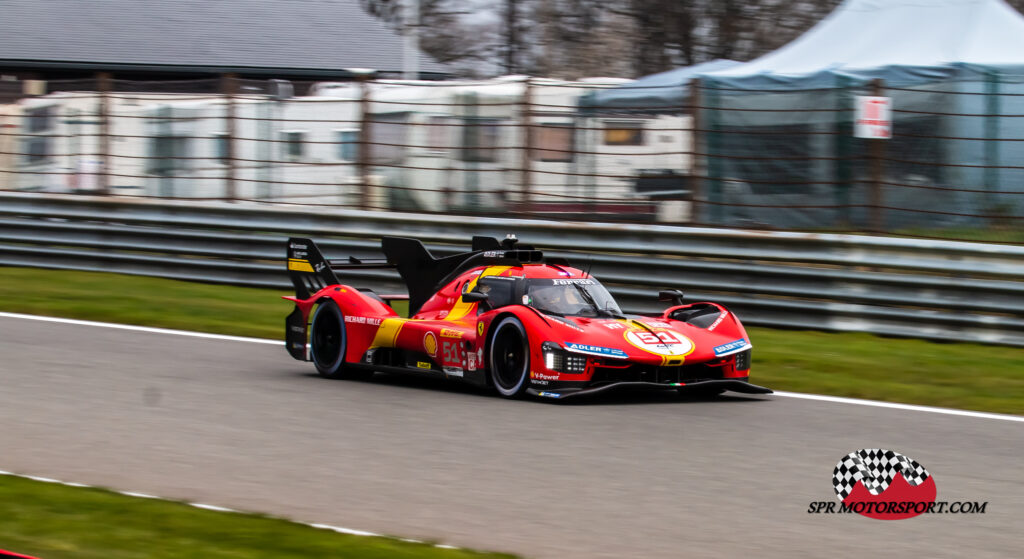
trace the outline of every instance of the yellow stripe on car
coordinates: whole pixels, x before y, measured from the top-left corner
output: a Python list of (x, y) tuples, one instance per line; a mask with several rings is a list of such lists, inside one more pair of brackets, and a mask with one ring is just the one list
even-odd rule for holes
[[(444, 320), (460, 320), (468, 315), (477, 303), (470, 303), (463, 301), (460, 295)], [(481, 273), (469, 282), (467, 287), (464, 292), (472, 291), (476, 286), (479, 279), (488, 276), (498, 276), (512, 268), (511, 266), (491, 266), (482, 271)]]
[(386, 318), (381, 323), (372, 342), (371, 347), (395, 347), (396, 340), (407, 319), (399, 318)]

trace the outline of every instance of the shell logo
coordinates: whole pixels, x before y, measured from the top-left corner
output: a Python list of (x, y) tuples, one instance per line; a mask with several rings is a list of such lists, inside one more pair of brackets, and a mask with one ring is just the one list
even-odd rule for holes
[(436, 357), (437, 349), (437, 340), (435, 336), (432, 332), (428, 332), (424, 335), (423, 342), (423, 346), (426, 353), (432, 357)]

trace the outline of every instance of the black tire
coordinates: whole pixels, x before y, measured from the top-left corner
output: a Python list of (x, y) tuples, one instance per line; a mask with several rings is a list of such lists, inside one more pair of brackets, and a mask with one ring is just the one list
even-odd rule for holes
[(318, 306), (312, 318), (310, 338), (311, 358), (319, 374), (327, 378), (368, 378), (373, 372), (355, 371), (345, 367), (344, 359), (347, 343), (343, 315), (335, 302), (328, 300)]
[(522, 398), (529, 386), (530, 356), (529, 341), (524, 327), (519, 319), (513, 316), (508, 316), (491, 328), (489, 350), (490, 379), (500, 396), (507, 398)]

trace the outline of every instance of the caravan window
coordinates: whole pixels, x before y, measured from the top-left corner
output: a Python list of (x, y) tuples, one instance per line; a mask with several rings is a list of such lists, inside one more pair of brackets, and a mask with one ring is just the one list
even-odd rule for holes
[(189, 155), (188, 148), (189, 138), (159, 135), (151, 137), (148, 142), (149, 150), (146, 172), (150, 174), (161, 175), (168, 175), (177, 170), (181, 170), (187, 168)]
[(463, 139), (462, 160), (469, 162), (497, 162), (497, 148), (499, 144), (500, 127), (497, 119), (489, 119), (479, 118), (477, 119), (467, 119), (462, 127), (463, 133)]
[(643, 123), (639, 121), (614, 121), (605, 123), (604, 136), (604, 144), (616, 146), (640, 146), (644, 145), (644, 136)]
[(45, 161), (50, 157), (52, 150), (51, 141), (51, 137), (47, 136), (36, 136), (34, 137), (28, 137), (23, 139), (24, 144), (23, 152), (29, 164), (40, 163)]
[(377, 165), (401, 163), (405, 156), (406, 146), (407, 113), (398, 113), (396, 114), (379, 114), (371, 115), (369, 125), (370, 158), (372, 163)]
[(227, 134), (221, 133), (213, 134), (214, 148), (214, 156), (220, 163), (227, 164), (229, 161), (229, 139)]
[(338, 130), (336, 132), (338, 143), (338, 150), (337, 154), (338, 158), (344, 161), (356, 161), (358, 158), (359, 138), (359, 134), (358, 130)]
[(535, 139), (537, 147), (534, 151), (534, 158), (541, 161), (550, 162), (569, 162), (573, 160), (573, 136), (574, 130), (571, 124), (563, 123), (543, 123), (537, 130)]
[(284, 154), (290, 159), (298, 159), (305, 156), (305, 136), (306, 132), (302, 131), (282, 131), (282, 139), (284, 142)]
[(26, 121), (25, 128), (27, 133), (36, 133), (51, 130), (54, 126), (55, 107), (51, 105), (42, 107), (27, 109), (24, 114)]
[(452, 148), (449, 132), (453, 123), (453, 119), (449, 117), (439, 116), (433, 116), (429, 118), (427, 129), (427, 148), (431, 151), (444, 151)]

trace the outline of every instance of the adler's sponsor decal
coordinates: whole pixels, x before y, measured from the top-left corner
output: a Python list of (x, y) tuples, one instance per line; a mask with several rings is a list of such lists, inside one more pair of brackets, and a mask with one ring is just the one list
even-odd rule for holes
[(620, 358), (625, 358), (629, 355), (624, 351), (620, 349), (585, 344), (581, 344), (569, 342), (565, 344), (566, 348), (573, 351), (594, 355), (615, 357)]
[(721, 356), (733, 353), (743, 349), (749, 346), (749, 342), (745, 339), (742, 338), (722, 345), (714, 347), (714, 352), (716, 356)]

